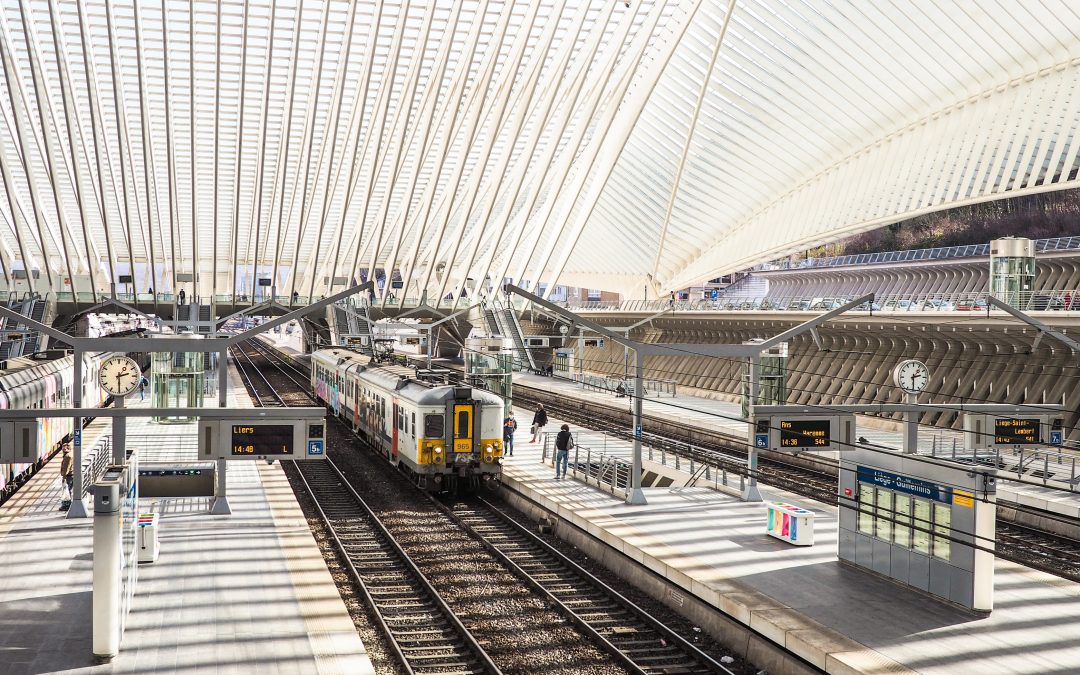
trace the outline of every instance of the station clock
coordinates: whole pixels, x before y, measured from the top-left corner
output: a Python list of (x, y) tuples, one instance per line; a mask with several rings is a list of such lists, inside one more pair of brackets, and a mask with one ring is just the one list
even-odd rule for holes
[(910, 359), (901, 362), (894, 368), (892, 373), (894, 384), (908, 394), (917, 394), (923, 391), (929, 383), (929, 371), (926, 365), (918, 360)]
[(126, 396), (134, 391), (138, 386), (142, 376), (141, 367), (132, 359), (125, 356), (113, 356), (104, 361), (101, 365), (98, 374), (99, 384), (104, 391), (113, 396)]

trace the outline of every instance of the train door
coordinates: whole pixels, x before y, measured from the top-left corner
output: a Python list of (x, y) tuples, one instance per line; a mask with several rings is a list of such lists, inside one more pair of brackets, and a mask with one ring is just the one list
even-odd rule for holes
[(398, 455), (399, 429), (401, 425), (401, 411), (396, 399), (393, 403), (393, 417), (392, 430), (391, 453), (391, 462), (397, 465)]
[(455, 403), (454, 408), (454, 441), (453, 448), (455, 453), (473, 451), (473, 416), (474, 408), (471, 403)]

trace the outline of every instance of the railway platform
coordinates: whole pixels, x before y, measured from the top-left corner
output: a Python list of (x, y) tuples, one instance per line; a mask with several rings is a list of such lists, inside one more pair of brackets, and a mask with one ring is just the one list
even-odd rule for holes
[[(746, 440), (747, 427), (741, 416), (740, 406), (736, 403), (683, 394), (672, 397), (646, 398), (643, 402), (643, 416), (658, 418)], [(1059, 488), (1009, 482), (1010, 473), (1001, 471), (997, 493), (999, 500), (1018, 503), (1025, 506), (1080, 520), (1080, 492), (1070, 493)], [(630, 398), (617, 398), (613, 392), (586, 389), (579, 383), (562, 378), (547, 377), (528, 373), (513, 373), (514, 384), (537, 388), (566, 398), (612, 407), (624, 406), (629, 410)], [(900, 451), (903, 442), (901, 432), (882, 428), (879, 420), (857, 415), (857, 435), (872, 445)], [(923, 429), (919, 438), (919, 454), (929, 454), (936, 451), (947, 457), (954, 441), (963, 447), (963, 432), (946, 429)]]
[[(119, 655), (108, 664), (96, 665), (92, 655), (92, 518), (68, 521), (58, 509), (62, 494), (57, 462), (52, 462), (0, 509), (0, 565), (6, 572), (0, 579), (0, 673), (84, 672), (89, 673), (163, 672), (266, 673), (375, 673), (373, 668), (280, 464), (249, 461), (231, 463), (227, 476), (231, 516), (211, 516), (208, 498), (141, 500), (140, 509), (159, 513), (161, 552), (158, 562), (140, 565), (138, 584)], [(195, 423), (161, 425), (133, 417), (128, 421), (127, 446), (138, 451), (141, 462), (180, 462), (198, 459)], [(239, 374), (230, 368), (229, 407), (251, 407)], [(84, 445), (89, 448), (112, 429), (108, 420), (98, 419), (84, 433)], [(128, 398), (128, 407), (148, 405), (135, 395)]]
[[(541, 443), (529, 444), (531, 411), (518, 408), (514, 456), (504, 459), (505, 497), (528, 512), (556, 514), (555, 532), (604, 564), (689, 615), (771, 673), (812, 671), (806, 664), (833, 673), (1074, 673), (1080, 660), (1080, 585), (1000, 559), (995, 564), (995, 610), (988, 616), (973, 614), (839, 562), (837, 508), (763, 485), (765, 500), (780, 501), (810, 509), (816, 515), (814, 546), (792, 546), (765, 534), (766, 510), (760, 503), (744, 503), (736, 497), (705, 487), (645, 488), (648, 505), (628, 506), (619, 498), (571, 479), (554, 481), (552, 465), (541, 462)], [(552, 415), (547, 430), (557, 430), (562, 421)], [(728, 618), (716, 618), (715, 608)]]

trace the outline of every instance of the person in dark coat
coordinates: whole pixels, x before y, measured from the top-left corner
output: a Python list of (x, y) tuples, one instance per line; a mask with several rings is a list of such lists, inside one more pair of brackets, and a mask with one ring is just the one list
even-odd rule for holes
[(511, 456), (513, 455), (514, 435), (516, 431), (517, 425), (513, 412), (509, 412), (511, 413), (504, 419), (503, 428), (504, 454)]
[(543, 431), (544, 426), (546, 426), (548, 419), (546, 412), (542, 404), (538, 404), (538, 408), (534, 415), (532, 422), (532, 438), (530, 443), (535, 443), (538, 437)]
[(557, 434), (555, 444), (556, 448), (555, 461), (555, 478), (560, 479), (565, 478), (567, 468), (569, 451), (574, 447), (573, 437), (570, 432), (568, 425), (563, 424), (559, 433)]

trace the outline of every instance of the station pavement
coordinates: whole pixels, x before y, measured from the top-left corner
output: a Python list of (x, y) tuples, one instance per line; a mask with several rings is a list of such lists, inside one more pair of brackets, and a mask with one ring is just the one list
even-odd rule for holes
[[(831, 673), (922, 673), (952, 675), (959, 673), (1079, 673), (1080, 661), (1080, 585), (1000, 559), (995, 564), (995, 610), (988, 616), (974, 614), (842, 563), (837, 559), (838, 509), (782, 490), (762, 485), (763, 498), (797, 505), (815, 512), (815, 545), (795, 547), (765, 534), (766, 510), (762, 504), (741, 502), (737, 497), (705, 487), (644, 488), (648, 505), (628, 506), (618, 497), (571, 479), (555, 481), (550, 459), (541, 462), (542, 443), (529, 444), (532, 411), (516, 407), (517, 428), (514, 456), (504, 458), (504, 482), (566, 522), (667, 579), (671, 584), (816, 667)], [(781, 673), (797, 666), (772, 658), (762, 665)], [(547, 430), (557, 430), (563, 422), (551, 416)], [(731, 640), (749, 640), (740, 631), (728, 631)], [(551, 378), (535, 378), (554, 388)]]
[[(643, 415), (650, 415), (746, 439), (747, 425), (741, 418), (740, 404), (730, 402), (681, 394), (674, 397), (646, 398), (643, 402)], [(1009, 473), (999, 472), (998, 498), (1080, 520), (1080, 492), (1069, 492), (1051, 487), (1009, 482)], [(629, 398), (618, 399), (610, 392), (583, 389), (581, 385), (563, 378), (555, 378), (526, 373), (514, 373), (513, 378), (515, 382), (559, 393), (569, 398), (587, 400), (607, 405), (621, 400), (629, 407)], [(921, 427), (917, 449), (920, 454), (929, 454), (936, 450), (940, 456), (947, 458), (955, 442), (959, 447), (963, 447), (965, 440), (963, 432), (949, 429), (932, 429)], [(903, 444), (901, 432), (880, 428), (878, 420), (863, 416), (857, 416), (857, 437), (864, 437), (870, 444), (900, 453)], [(835, 457), (836, 451), (822, 453)]]
[[(139, 565), (137, 591), (118, 656), (109, 664), (95, 665), (92, 654), (92, 518), (70, 521), (58, 509), (62, 496), (58, 459), (48, 463), (38, 475), (0, 509), (0, 647), (0, 673), (196, 673), (373, 673), (375, 672), (279, 463), (271, 466), (259, 461), (232, 462), (227, 477), (231, 516), (210, 516), (207, 498), (142, 500), (141, 511), (159, 511), (161, 554), (157, 563)], [(128, 420), (128, 448), (137, 450), (141, 462), (192, 461), (196, 458), (195, 424), (161, 425), (134, 418)], [(238, 373), (230, 369), (229, 407), (251, 407)], [(111, 422), (101, 417), (83, 432), (86, 449), (111, 430)], [(134, 395), (127, 400), (130, 407), (150, 404)]]

